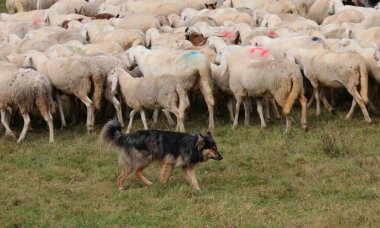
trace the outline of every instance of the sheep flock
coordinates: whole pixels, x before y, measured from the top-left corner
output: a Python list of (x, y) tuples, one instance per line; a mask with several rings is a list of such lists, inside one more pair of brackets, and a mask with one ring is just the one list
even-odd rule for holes
[(207, 108), (208, 118), (203, 120), (210, 130), (218, 124), (214, 117), (218, 111), (227, 110), (233, 129), (239, 125), (239, 111), (244, 109), (244, 124), (249, 125), (251, 113), (255, 105), (260, 118), (262, 128), (266, 128), (271, 117), (286, 119), (285, 133), (291, 131), (293, 106), (299, 105), (300, 109), (300, 126), (304, 131), (308, 129), (307, 114), (319, 116), (321, 112), (321, 101), (328, 113), (334, 113), (334, 106), (339, 106), (333, 95), (338, 90), (344, 90), (353, 103), (345, 118), (350, 118), (358, 105), (366, 123), (372, 123), (370, 115), (375, 115), (380, 105), (377, 94), (380, 81), (380, 13), (377, 1), (305, 0), (45, 0), (6, 0), (7, 13), (0, 13), (0, 102), (1, 122), (0, 127), (7, 136), (16, 137), (12, 127), (12, 118), (19, 113), (25, 122), (17, 142), (21, 142), (25, 137), (31, 121), (29, 113), (35, 109), (39, 111), (49, 127), (49, 142), (54, 142), (53, 118), (57, 118), (62, 128), (67, 127), (65, 114), (69, 107), (72, 121), (79, 112), (85, 113), (87, 131), (93, 131), (96, 118), (109, 105), (113, 110), (115, 117), (122, 125), (129, 118), (127, 132), (131, 132), (135, 113), (140, 115), (144, 128), (148, 130), (147, 114), (153, 113), (153, 128), (156, 124), (161, 110), (170, 125), (178, 131), (185, 131), (186, 113), (191, 112), (192, 95), (201, 95)]

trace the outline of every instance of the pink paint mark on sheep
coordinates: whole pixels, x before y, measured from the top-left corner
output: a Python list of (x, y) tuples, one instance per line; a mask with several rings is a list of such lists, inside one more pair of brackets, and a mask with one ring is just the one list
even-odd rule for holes
[(233, 39), (234, 37), (235, 39), (235, 35), (233, 33), (229, 32), (225, 31), (227, 32), (223, 32), (222, 35), (223, 36), (227, 38)]
[(279, 35), (274, 31), (270, 30), (268, 32), (267, 30), (267, 35), (271, 37), (275, 37)]
[(32, 24), (36, 25), (40, 25), (41, 23), (41, 21), (39, 20), (34, 20), (33, 19)]
[(259, 47), (251, 47), (249, 50), (249, 56), (252, 57), (253, 57), (255, 52), (258, 51), (260, 52), (260, 56), (264, 57), (265, 56), (269, 54), (269, 50)]

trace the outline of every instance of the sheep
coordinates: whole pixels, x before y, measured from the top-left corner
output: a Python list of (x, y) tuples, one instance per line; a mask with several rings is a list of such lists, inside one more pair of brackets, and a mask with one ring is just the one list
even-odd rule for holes
[(151, 49), (164, 48), (174, 49), (178, 47), (179, 46), (179, 42), (185, 40), (185, 32), (165, 33), (160, 33), (157, 29), (153, 28), (152, 28), (145, 32), (147, 33), (146, 34), (145, 43), (147, 47), (151, 47)]
[[(186, 92), (197, 86), (199, 86), (201, 93), (202, 93), (207, 105), (209, 113), (209, 127), (210, 129), (214, 128), (214, 105), (213, 88), (210, 63), (206, 56), (197, 51), (167, 50), (149, 50), (140, 45), (130, 48), (126, 53), (129, 59), (128, 68), (137, 63), (144, 77), (152, 77), (164, 75), (175, 75), (181, 79), (179, 81)], [(172, 64), (166, 64), (170, 62)]]
[[(177, 119), (177, 126), (176, 131), (185, 132), (184, 119), (185, 111), (189, 106), (189, 101), (186, 92), (180, 83), (178, 83), (179, 78), (172, 75), (163, 75), (159, 77), (149, 77), (135, 78), (119, 67), (117, 67), (110, 72), (108, 81), (111, 81), (112, 93), (114, 95), (117, 85), (119, 85), (121, 95), (126, 103), (133, 109), (130, 114), (130, 119), (126, 133), (130, 133), (132, 127), (134, 115), (139, 111), (145, 128), (148, 129), (146, 121), (144, 109), (164, 109), (176, 115)], [(115, 104), (115, 109), (120, 111), (120, 108), (118, 109)]]
[(217, 26), (217, 24), (216, 20), (210, 17), (206, 16), (195, 16), (187, 20), (182, 20), (180, 16), (176, 14), (170, 14), (168, 17), (169, 25), (175, 28), (182, 27), (190, 27), (194, 25), (199, 22), (204, 22), (211, 26)]
[(58, 32), (50, 34), (46, 36), (38, 36), (36, 37), (23, 39), (15, 43), (16, 51), (19, 53), (23, 53), (28, 51), (31, 50), (41, 51), (41, 52), (45, 51), (51, 46), (57, 43), (65, 43), (72, 40), (77, 40), (81, 42), (81, 43), (85, 43), (85, 41), (81, 35), (80, 33), (68, 31), (64, 31), (62, 32)]
[[(358, 103), (364, 116), (365, 122), (371, 123), (372, 122), (365, 105), (368, 101), (368, 75), (365, 60), (358, 54), (351, 52), (344, 53), (340, 52), (318, 49), (311, 50), (299, 48), (294, 48), (285, 53), (287, 57), (297, 62), (303, 71), (305, 76), (312, 84), (317, 105), (316, 114), (318, 117), (320, 114), (320, 105), (319, 86), (334, 88), (346, 88), (349, 93), (353, 96), (353, 100), (351, 108), (349, 112), (346, 116), (347, 119), (350, 118), (356, 105)], [(334, 109), (328, 104), (323, 95), (322, 98), (330, 113)], [(357, 89), (360, 84), (360, 94)]]
[(351, 9), (347, 9), (343, 11), (342, 11), (327, 17), (323, 20), (322, 25), (324, 25), (332, 23), (341, 23), (345, 22), (358, 23), (362, 22), (365, 18), (363, 14), (360, 12), (356, 10)]
[(37, 0), (6, 0), (5, 4), (7, 9), (8, 13), (15, 14), (13, 13), (28, 11), (35, 10), (36, 8)]
[(34, 11), (20, 12), (16, 14), (12, 14), (0, 13), (0, 21), (13, 22), (23, 22), (28, 21), (30, 22), (37, 21), (41, 22), (44, 21), (46, 10), (32, 10)]
[(141, 13), (137, 13), (135, 14), (130, 14), (123, 18), (114, 18), (110, 19), (111, 22), (116, 28), (121, 29), (138, 29), (144, 32), (146, 32), (148, 29), (153, 28), (159, 29), (161, 26), (160, 21), (156, 16), (152, 14)]
[(306, 48), (310, 49), (321, 48), (325, 48), (325, 46), (324, 42), (321, 38), (313, 36), (314, 37), (308, 36), (302, 36), (287, 38), (282, 38), (272, 39), (268, 37), (264, 36), (259, 36), (251, 40), (251, 45), (261, 47), (267, 48), (273, 55), (276, 59), (280, 59), (284, 58), (284, 54), (289, 48), (298, 47)]
[(59, 14), (63, 15), (68, 14), (72, 14), (77, 13), (85, 15), (88, 10), (88, 2), (84, 0), (59, 0), (53, 4), (50, 8), (50, 9), (55, 11)]
[(264, 0), (266, 1), (258, 0), (230, 0), (225, 2), (223, 5), (232, 7), (237, 8), (247, 7), (253, 10), (261, 9), (265, 9), (267, 11), (271, 13), (278, 14), (285, 13), (298, 14), (298, 10), (295, 4), (290, 0), (284, 0), (280, 1), (274, 0)]
[[(104, 81), (98, 69), (91, 64), (91, 62), (86, 59), (74, 57), (48, 59), (44, 54), (36, 51), (31, 51), (27, 53), (23, 66), (32, 67), (49, 78), (54, 88), (64, 93), (73, 95), (81, 100), (87, 106), (87, 118), (86, 125), (89, 132), (93, 131), (94, 120), (94, 105), (97, 110), (100, 105), (100, 100), (102, 96)], [(88, 96), (92, 87), (92, 83), (94, 92), (92, 101)], [(64, 121), (63, 113), (60, 109), (61, 120)], [(59, 102), (57, 106), (62, 107)], [(62, 122), (63, 128), (66, 124)]]
[(0, 67), (2, 70), (0, 74), (0, 101), (1, 121), (6, 130), (6, 135), (15, 136), (9, 125), (9, 120), (6, 116), (6, 108), (10, 106), (17, 106), (24, 120), (24, 125), (21, 133), (16, 143), (22, 142), (26, 135), (30, 123), (29, 112), (31, 112), (34, 107), (38, 108), (44, 119), (47, 123), (49, 128), (49, 142), (54, 143), (54, 137), (53, 122), (51, 114), (54, 113), (55, 104), (52, 98), (52, 87), (47, 77), (31, 69), (18, 69), (12, 64), (4, 62), (0, 62)]
[(82, 33), (86, 40), (92, 43), (111, 42), (115, 42), (121, 45), (125, 51), (132, 46), (141, 45), (145, 45), (144, 33), (140, 30), (132, 29), (127, 30), (125, 29), (116, 29), (112, 31), (104, 31), (102, 32), (98, 26), (94, 24), (87, 24), (83, 30)]
[(264, 118), (262, 108), (262, 98), (274, 98), (279, 105), (283, 108), (283, 113), (286, 117), (286, 133), (290, 131), (291, 125), (289, 114), (295, 101), (298, 99), (302, 106), (301, 125), (304, 130), (307, 130), (307, 122), (306, 118), (307, 106), (307, 100), (304, 96), (303, 82), (302, 75), (297, 65), (287, 60), (271, 60), (259, 61), (242, 58), (238, 55), (229, 54), (228, 50), (225, 50), (221, 59), (222, 73), (228, 72), (230, 76), (229, 82), (229, 86), (236, 99), (236, 112), (232, 128), (236, 128), (238, 124), (240, 106), (243, 101), (246, 102), (249, 97), (257, 97), (257, 108), (260, 116), (262, 129), (267, 127)]
[[(331, 7), (330, 4), (330, 0), (316, 0), (311, 6), (306, 16), (307, 19), (310, 19), (315, 21), (319, 24), (321, 24), (325, 18), (329, 16), (329, 8)], [(330, 14), (332, 14), (331, 11)]]

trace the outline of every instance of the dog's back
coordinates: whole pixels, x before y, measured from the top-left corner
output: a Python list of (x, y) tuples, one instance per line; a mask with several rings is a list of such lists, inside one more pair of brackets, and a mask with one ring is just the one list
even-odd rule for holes
[(157, 130), (143, 130), (128, 134), (121, 133), (121, 125), (116, 121), (109, 121), (104, 127), (102, 131), (101, 136), (104, 142), (128, 154), (135, 150), (147, 159), (156, 160), (163, 160), (166, 156), (170, 156), (174, 159), (178, 159), (178, 156), (183, 156), (187, 158), (187, 160), (194, 160), (194, 162), (198, 162), (202, 160), (200, 156), (197, 156), (195, 145), (196, 145), (198, 139), (197, 135), (189, 133), (174, 132)]

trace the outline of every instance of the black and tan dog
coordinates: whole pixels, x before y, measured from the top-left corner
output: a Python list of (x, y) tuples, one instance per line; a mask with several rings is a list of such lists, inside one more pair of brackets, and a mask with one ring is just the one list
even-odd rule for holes
[(188, 179), (194, 189), (200, 190), (195, 174), (194, 167), (197, 163), (206, 161), (209, 159), (222, 160), (222, 157), (218, 151), (217, 146), (210, 132), (204, 136), (187, 133), (153, 130), (147, 130), (139, 131), (129, 134), (125, 134), (121, 133), (121, 127), (118, 121), (112, 120), (105, 124), (102, 130), (101, 137), (106, 144), (118, 149), (119, 153), (119, 164), (121, 167), (121, 172), (118, 178), (118, 186), (121, 191), (123, 185), (123, 181), (129, 174), (134, 173), (146, 185), (153, 184), (147, 178), (143, 176), (142, 171), (153, 161), (160, 161), (163, 165), (161, 172), (161, 182), (166, 183), (168, 180), (171, 172), (174, 167), (182, 167), (186, 173)]

